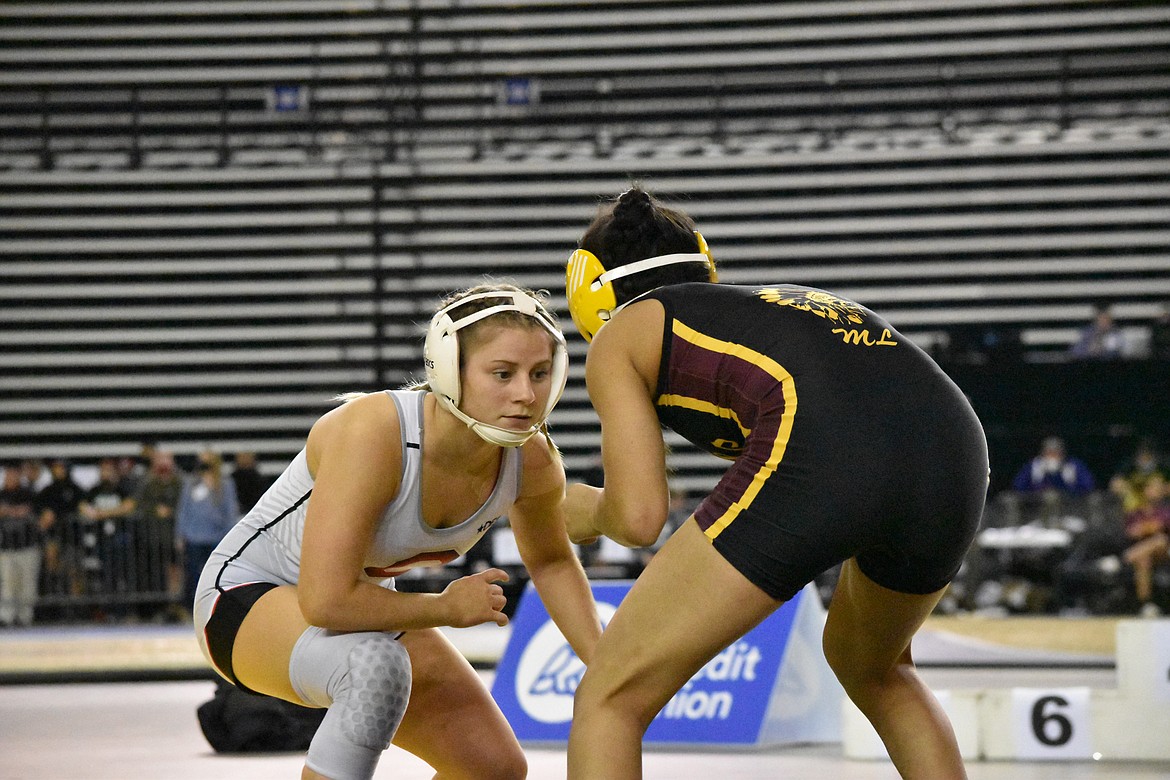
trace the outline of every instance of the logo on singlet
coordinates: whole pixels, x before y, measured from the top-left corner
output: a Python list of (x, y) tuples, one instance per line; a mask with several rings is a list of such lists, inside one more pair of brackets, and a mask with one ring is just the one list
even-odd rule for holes
[(812, 314), (834, 324), (851, 324), (858, 325), (864, 322), (865, 311), (857, 304), (822, 291), (791, 288), (762, 288), (755, 291), (756, 295), (765, 301)]
[(737, 455), (743, 450), (744, 445), (744, 441), (735, 441), (724, 438), (717, 438), (711, 441), (711, 448), (724, 452)]
[(838, 327), (834, 327), (831, 332), (841, 337), (844, 343), (856, 346), (896, 346), (898, 342), (893, 339), (893, 335), (889, 329), (883, 329), (880, 336), (873, 336), (868, 329), (851, 327), (864, 324), (866, 317), (865, 310), (857, 304), (822, 291), (790, 288), (762, 288), (755, 291), (756, 296), (768, 302), (813, 314)]
[(858, 329), (833, 328), (832, 333), (840, 335), (846, 344), (871, 346), (897, 346), (898, 342), (893, 340), (891, 330), (883, 329), (881, 335), (876, 338), (871, 335), (869, 329), (856, 330)]

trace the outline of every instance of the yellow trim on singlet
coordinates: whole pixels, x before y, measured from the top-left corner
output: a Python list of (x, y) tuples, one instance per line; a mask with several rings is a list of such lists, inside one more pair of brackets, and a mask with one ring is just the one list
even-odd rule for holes
[(797, 397), (794, 379), (789, 372), (773, 359), (743, 345), (716, 339), (699, 332), (676, 320), (672, 324), (673, 333), (683, 339), (702, 348), (728, 355), (744, 360), (764, 370), (781, 384), (785, 403), (784, 410), (771, 452), (767, 460), (754, 475), (750, 484), (741, 496), (718, 518), (704, 532), (709, 539), (713, 540), (745, 509), (752, 503), (770, 475), (774, 472), (783, 457), (790, 438), (797, 406)]
[(736, 424), (742, 435), (746, 438), (752, 430), (744, 427), (733, 409), (722, 407), (708, 401), (674, 394), (663, 394), (655, 401), (658, 405), (678, 407), (713, 415), (725, 419), (729, 419)]

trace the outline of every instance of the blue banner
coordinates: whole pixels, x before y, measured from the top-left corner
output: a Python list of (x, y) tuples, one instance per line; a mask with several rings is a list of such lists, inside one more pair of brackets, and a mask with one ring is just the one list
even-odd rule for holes
[[(661, 744), (712, 744), (747, 746), (759, 744), (800, 604), (810, 591), (803, 591), (746, 635), (730, 645), (695, 674), (658, 714), (646, 733), (645, 742)], [(586, 669), (550, 618), (533, 586), (529, 582), (514, 614), (510, 639), (496, 671), (491, 692), (522, 742), (567, 742), (571, 722), (574, 691)], [(603, 624), (607, 623), (633, 583), (628, 581), (593, 582), (592, 589)]]

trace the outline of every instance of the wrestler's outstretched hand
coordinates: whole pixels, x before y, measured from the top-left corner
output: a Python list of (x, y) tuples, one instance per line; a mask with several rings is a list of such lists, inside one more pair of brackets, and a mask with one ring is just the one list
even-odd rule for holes
[(477, 625), (488, 622), (494, 622), (501, 627), (510, 621), (503, 612), (506, 602), (502, 587), (497, 583), (506, 582), (511, 578), (506, 572), (497, 568), (491, 568), (481, 572), (457, 579), (448, 584), (439, 597), (446, 608), (447, 616), (446, 625), (459, 628)]

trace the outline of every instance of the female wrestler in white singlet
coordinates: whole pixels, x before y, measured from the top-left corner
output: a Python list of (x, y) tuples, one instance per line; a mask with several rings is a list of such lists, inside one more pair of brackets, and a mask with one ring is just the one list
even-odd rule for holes
[(526, 761), (515, 736), (476, 673), (436, 628), (505, 622), (502, 570), (492, 569), (455, 580), (439, 594), (394, 591), (393, 577), (413, 567), (445, 564), (466, 552), (501, 517), (507, 514), (526, 567), (551, 615), (586, 664), (601, 631), (588, 584), (567, 537), (561, 504), (565, 481), (563, 465), (543, 425), (564, 387), (567, 363), (563, 338), (551, 315), (534, 295), (506, 284), (470, 289), (446, 301), (431, 321), (424, 350), (428, 383), (424, 388), (359, 395), (318, 419), (305, 446), (250, 513), (222, 541), (203, 572), (195, 604), (196, 634), (215, 670), (242, 688), (329, 710), (310, 746), (302, 778), (369, 778), (391, 741), (433, 765), (439, 777), (516, 778), (526, 775)]

